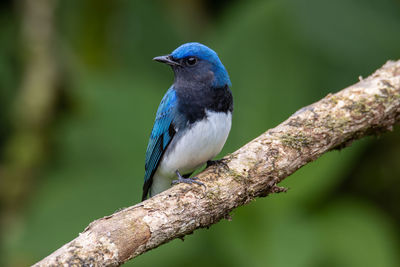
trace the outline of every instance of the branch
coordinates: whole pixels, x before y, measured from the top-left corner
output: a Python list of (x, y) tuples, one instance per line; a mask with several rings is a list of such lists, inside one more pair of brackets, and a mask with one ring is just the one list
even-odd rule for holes
[(358, 83), (335, 94), (330, 94), (321, 100), (298, 111), (281, 124), (258, 137), (235, 152), (224, 158), (224, 163), (211, 166), (197, 176), (206, 186), (206, 190), (202, 187), (180, 184), (148, 200), (93, 222), (75, 239), (35, 265), (40, 266), (71, 264), (88, 265), (108, 265), (117, 266), (141, 254), (176, 238), (181, 238), (199, 228), (208, 227), (222, 219), (229, 217), (229, 213), (235, 208), (248, 203), (257, 197), (264, 197), (271, 193), (282, 192), (284, 189), (275, 185), (309, 162), (313, 161), (330, 150), (344, 148), (352, 142), (365, 136), (391, 130), (394, 124), (400, 121), (400, 61), (387, 63), (367, 79), (361, 79)]

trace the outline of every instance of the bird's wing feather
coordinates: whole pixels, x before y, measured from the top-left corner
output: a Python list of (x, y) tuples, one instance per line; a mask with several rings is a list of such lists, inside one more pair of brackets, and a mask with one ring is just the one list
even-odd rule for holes
[(177, 102), (175, 90), (171, 87), (164, 96), (158, 108), (155, 121), (153, 127), (150, 137), (146, 153), (145, 166), (145, 173), (143, 191), (142, 200), (146, 199), (149, 189), (152, 183), (152, 178), (159, 164), (161, 158), (164, 152), (168, 145), (171, 141), (175, 133), (173, 121), (174, 116)]

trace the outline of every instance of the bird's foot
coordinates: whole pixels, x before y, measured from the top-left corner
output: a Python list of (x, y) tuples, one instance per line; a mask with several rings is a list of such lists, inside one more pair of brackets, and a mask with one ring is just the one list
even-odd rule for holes
[(178, 179), (172, 181), (172, 183), (173, 185), (181, 183), (185, 183), (190, 184), (196, 183), (196, 184), (204, 186), (204, 184), (198, 181), (197, 182), (198, 178), (197, 177), (187, 178), (179, 178), (178, 176)]
[(197, 184), (206, 188), (205, 184), (201, 183), (203, 182), (197, 181), (199, 177), (185, 178), (178, 172), (180, 171), (176, 171), (176, 173), (178, 177), (178, 179), (172, 181), (172, 185), (175, 185), (180, 183), (193, 184), (193, 183)]
[(214, 165), (222, 165), (224, 168), (229, 169), (227, 162), (227, 159), (223, 158), (219, 160), (211, 160), (207, 161), (207, 163), (206, 168), (207, 168)]

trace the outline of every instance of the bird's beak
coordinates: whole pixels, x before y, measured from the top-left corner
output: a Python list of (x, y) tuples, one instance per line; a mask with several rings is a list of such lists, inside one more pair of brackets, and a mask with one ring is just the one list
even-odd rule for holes
[(159, 62), (167, 64), (173, 66), (180, 66), (180, 64), (172, 59), (171, 55), (166, 55), (164, 56), (160, 56), (153, 58), (153, 60)]

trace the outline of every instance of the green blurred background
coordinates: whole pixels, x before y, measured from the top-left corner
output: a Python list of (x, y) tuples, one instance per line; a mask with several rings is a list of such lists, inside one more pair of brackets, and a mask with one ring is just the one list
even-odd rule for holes
[[(300, 108), (356, 82), (359, 76), (365, 77), (389, 60), (400, 58), (400, 0), (340, 0), (226, 1), (194, 0), (188, 1), (82, 0), (2, 0), (0, 6), (0, 266), (25, 266), (36, 262), (76, 236), (93, 220), (139, 202), (144, 174), (144, 156), (148, 138), (159, 101), (172, 82), (173, 76), (171, 69), (150, 60), (155, 56), (169, 53), (180, 44), (191, 41), (201, 42), (216, 50), (230, 74), (235, 103), (232, 131), (221, 156), (234, 151), (269, 128), (273, 127)], [(175, 240), (129, 262), (126, 266), (298, 266), (303, 267), (334, 266), (400, 266), (400, 128), (396, 127), (394, 132), (364, 139), (341, 151), (331, 152), (303, 168), (282, 183), (291, 189), (286, 194), (272, 195), (235, 210), (232, 221), (223, 221), (207, 230), (200, 230), (182, 240)]]

